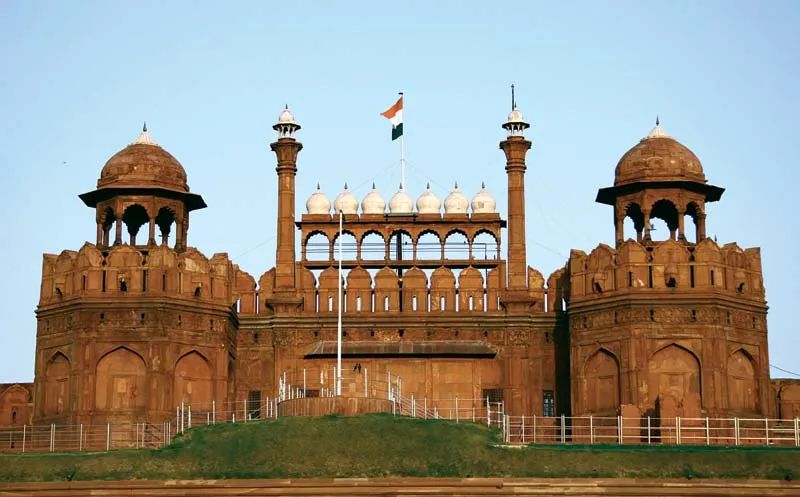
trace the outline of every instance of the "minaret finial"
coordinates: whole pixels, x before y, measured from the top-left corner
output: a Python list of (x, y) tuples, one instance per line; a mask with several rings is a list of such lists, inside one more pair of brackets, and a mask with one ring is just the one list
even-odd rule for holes
[(143, 124), (143, 128), (142, 130), (143, 132), (147, 132), (147, 129), (146, 120)]
[(457, 190), (458, 188), (458, 184), (456, 180), (454, 183), (454, 189)]
[(511, 100), (512, 106), (511, 110), (514, 111), (512, 110), (516, 109), (515, 95), (515, 85), (513, 84), (511, 84)]
[(485, 189), (486, 188), (485, 183), (485, 181), (482, 181), (482, 189)]
[(374, 181), (372, 183), (372, 189), (374, 190), (376, 189), (376, 185)]
[(430, 182), (428, 181), (426, 185), (426, 189), (430, 190)]
[(320, 184), (321, 183), (317, 182), (316, 187), (317, 190), (320, 190)]
[(346, 181), (344, 184), (344, 190), (348, 190), (348, 185)]
[(659, 126), (660, 124), (659, 117), (657, 114), (656, 120), (655, 122), (656, 126)]

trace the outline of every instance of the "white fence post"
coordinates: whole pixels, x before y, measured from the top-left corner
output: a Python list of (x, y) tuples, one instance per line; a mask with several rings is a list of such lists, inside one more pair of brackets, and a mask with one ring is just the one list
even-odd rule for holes
[(709, 417), (707, 416), (705, 420), (706, 441), (706, 446), (710, 445), (710, 432)]
[(55, 436), (55, 424), (51, 424), (51, 428), (50, 445), (50, 452), (54, 452)]
[(23, 424), (23, 432), (22, 447), (22, 451), (24, 454), (26, 447), (26, 426), (27, 425)]
[(212, 400), (212, 424), (216, 424), (216, 404), (215, 400)]
[(456, 424), (458, 424), (459, 420), (459, 411), (458, 402), (458, 398), (456, 395), (455, 400), (455, 408), (456, 420)]
[(591, 414), (589, 417), (590, 442), (590, 444), (594, 444), (594, 434), (593, 421), (593, 417)]
[(364, 368), (364, 394), (365, 398), (369, 397), (368, 390), (368, 372), (367, 368)]
[(617, 416), (617, 436), (618, 444), (621, 445), (623, 444), (622, 423), (622, 416)]
[(768, 417), (765, 417), (765, 445), (769, 447), (769, 421)]
[(797, 417), (795, 417), (794, 420), (794, 430), (795, 446), (800, 446), (800, 425), (799, 421)]
[(188, 407), (188, 428), (191, 429), (192, 427), (192, 408), (191, 403)]
[(675, 420), (676, 422), (676, 445), (681, 445), (681, 420), (680, 416), (676, 416)]
[(249, 418), (247, 411), (247, 398), (243, 399), (243, 417), (245, 424), (247, 421), (248, 416)]
[(111, 439), (110, 434), (111, 432), (110, 423), (107, 423), (107, 434), (106, 447), (106, 451), (109, 451), (110, 449), (110, 441)]
[(537, 422), (536, 424), (537, 418), (535, 414), (533, 416), (533, 421), (532, 426), (533, 432), (532, 436), (533, 440), (532, 443), (536, 444), (536, 432)]
[(562, 414), (560, 418), (561, 420), (561, 443), (564, 444), (565, 442), (566, 427), (565, 426), (565, 415)]
[(307, 369), (303, 368), (303, 397), (306, 397), (307, 385), (306, 370)]
[(647, 437), (648, 445), (652, 444), (651, 443), (651, 419), (649, 415), (647, 417)]
[(525, 442), (525, 418), (524, 413), (521, 418), (521, 441), (523, 445)]
[(739, 446), (740, 442), (739, 421), (738, 417), (734, 418), (735, 438), (735, 445)]

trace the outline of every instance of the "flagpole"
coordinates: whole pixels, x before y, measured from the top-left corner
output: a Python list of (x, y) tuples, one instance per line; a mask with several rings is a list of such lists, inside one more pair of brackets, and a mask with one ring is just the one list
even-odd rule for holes
[[(400, 153), (401, 185), (403, 189), (406, 187), (405, 182), (405, 169), (404, 146), (404, 132), (400, 137)], [(402, 100), (404, 97), (404, 92), (398, 92)], [(403, 113), (403, 126), (405, 121), (405, 113)], [(404, 111), (404, 104), (403, 109)]]
[(337, 359), (336, 382), (336, 395), (341, 397), (342, 375), (342, 250), (343, 212), (340, 208), (339, 213), (339, 229), (338, 250), (339, 254), (338, 269), (338, 307), (337, 330)]

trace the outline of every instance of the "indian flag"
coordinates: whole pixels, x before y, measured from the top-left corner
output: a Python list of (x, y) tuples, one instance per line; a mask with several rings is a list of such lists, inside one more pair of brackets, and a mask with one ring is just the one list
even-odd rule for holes
[(380, 114), (390, 120), (392, 124), (392, 140), (399, 138), (403, 133), (403, 97), (401, 92), (401, 95), (397, 102), (384, 112)]

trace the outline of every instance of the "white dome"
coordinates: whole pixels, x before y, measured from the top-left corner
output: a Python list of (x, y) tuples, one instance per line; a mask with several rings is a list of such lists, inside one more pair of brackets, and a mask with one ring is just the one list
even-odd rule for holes
[(354, 195), (349, 189), (347, 183), (345, 183), (343, 191), (338, 195), (334, 201), (334, 205), (335, 213), (343, 212), (345, 214), (356, 214), (358, 207), (358, 201)]
[(484, 183), (482, 183), (482, 189), (472, 198), (471, 205), (472, 213), (495, 213), (496, 202), (493, 196), (486, 188)]
[(508, 117), (507, 122), (512, 123), (519, 123), (524, 122), (524, 117), (520, 110), (516, 107), (509, 113)]
[(412, 213), (413, 203), (410, 197), (404, 192), (403, 186), (401, 183), (399, 191), (394, 194), (389, 203), (390, 212), (394, 214), (408, 214)]
[(312, 194), (308, 199), (306, 203), (307, 214), (330, 214), (331, 203), (327, 196), (322, 192), (321, 192), (319, 184), (317, 184), (317, 191)]
[(435, 194), (431, 191), (429, 182), (425, 191), (417, 198), (416, 204), (418, 213), (423, 214), (439, 214), (441, 209), (441, 202)]
[(371, 191), (362, 199), (361, 206), (362, 214), (384, 214), (386, 204), (383, 198), (377, 190), (374, 183), (373, 183)]
[(466, 197), (459, 191), (458, 184), (455, 182), (454, 188), (444, 201), (445, 214), (466, 214), (469, 203)]
[(288, 108), (288, 104), (278, 118), (278, 123), (283, 124), (294, 124), (295, 122), (292, 112)]

